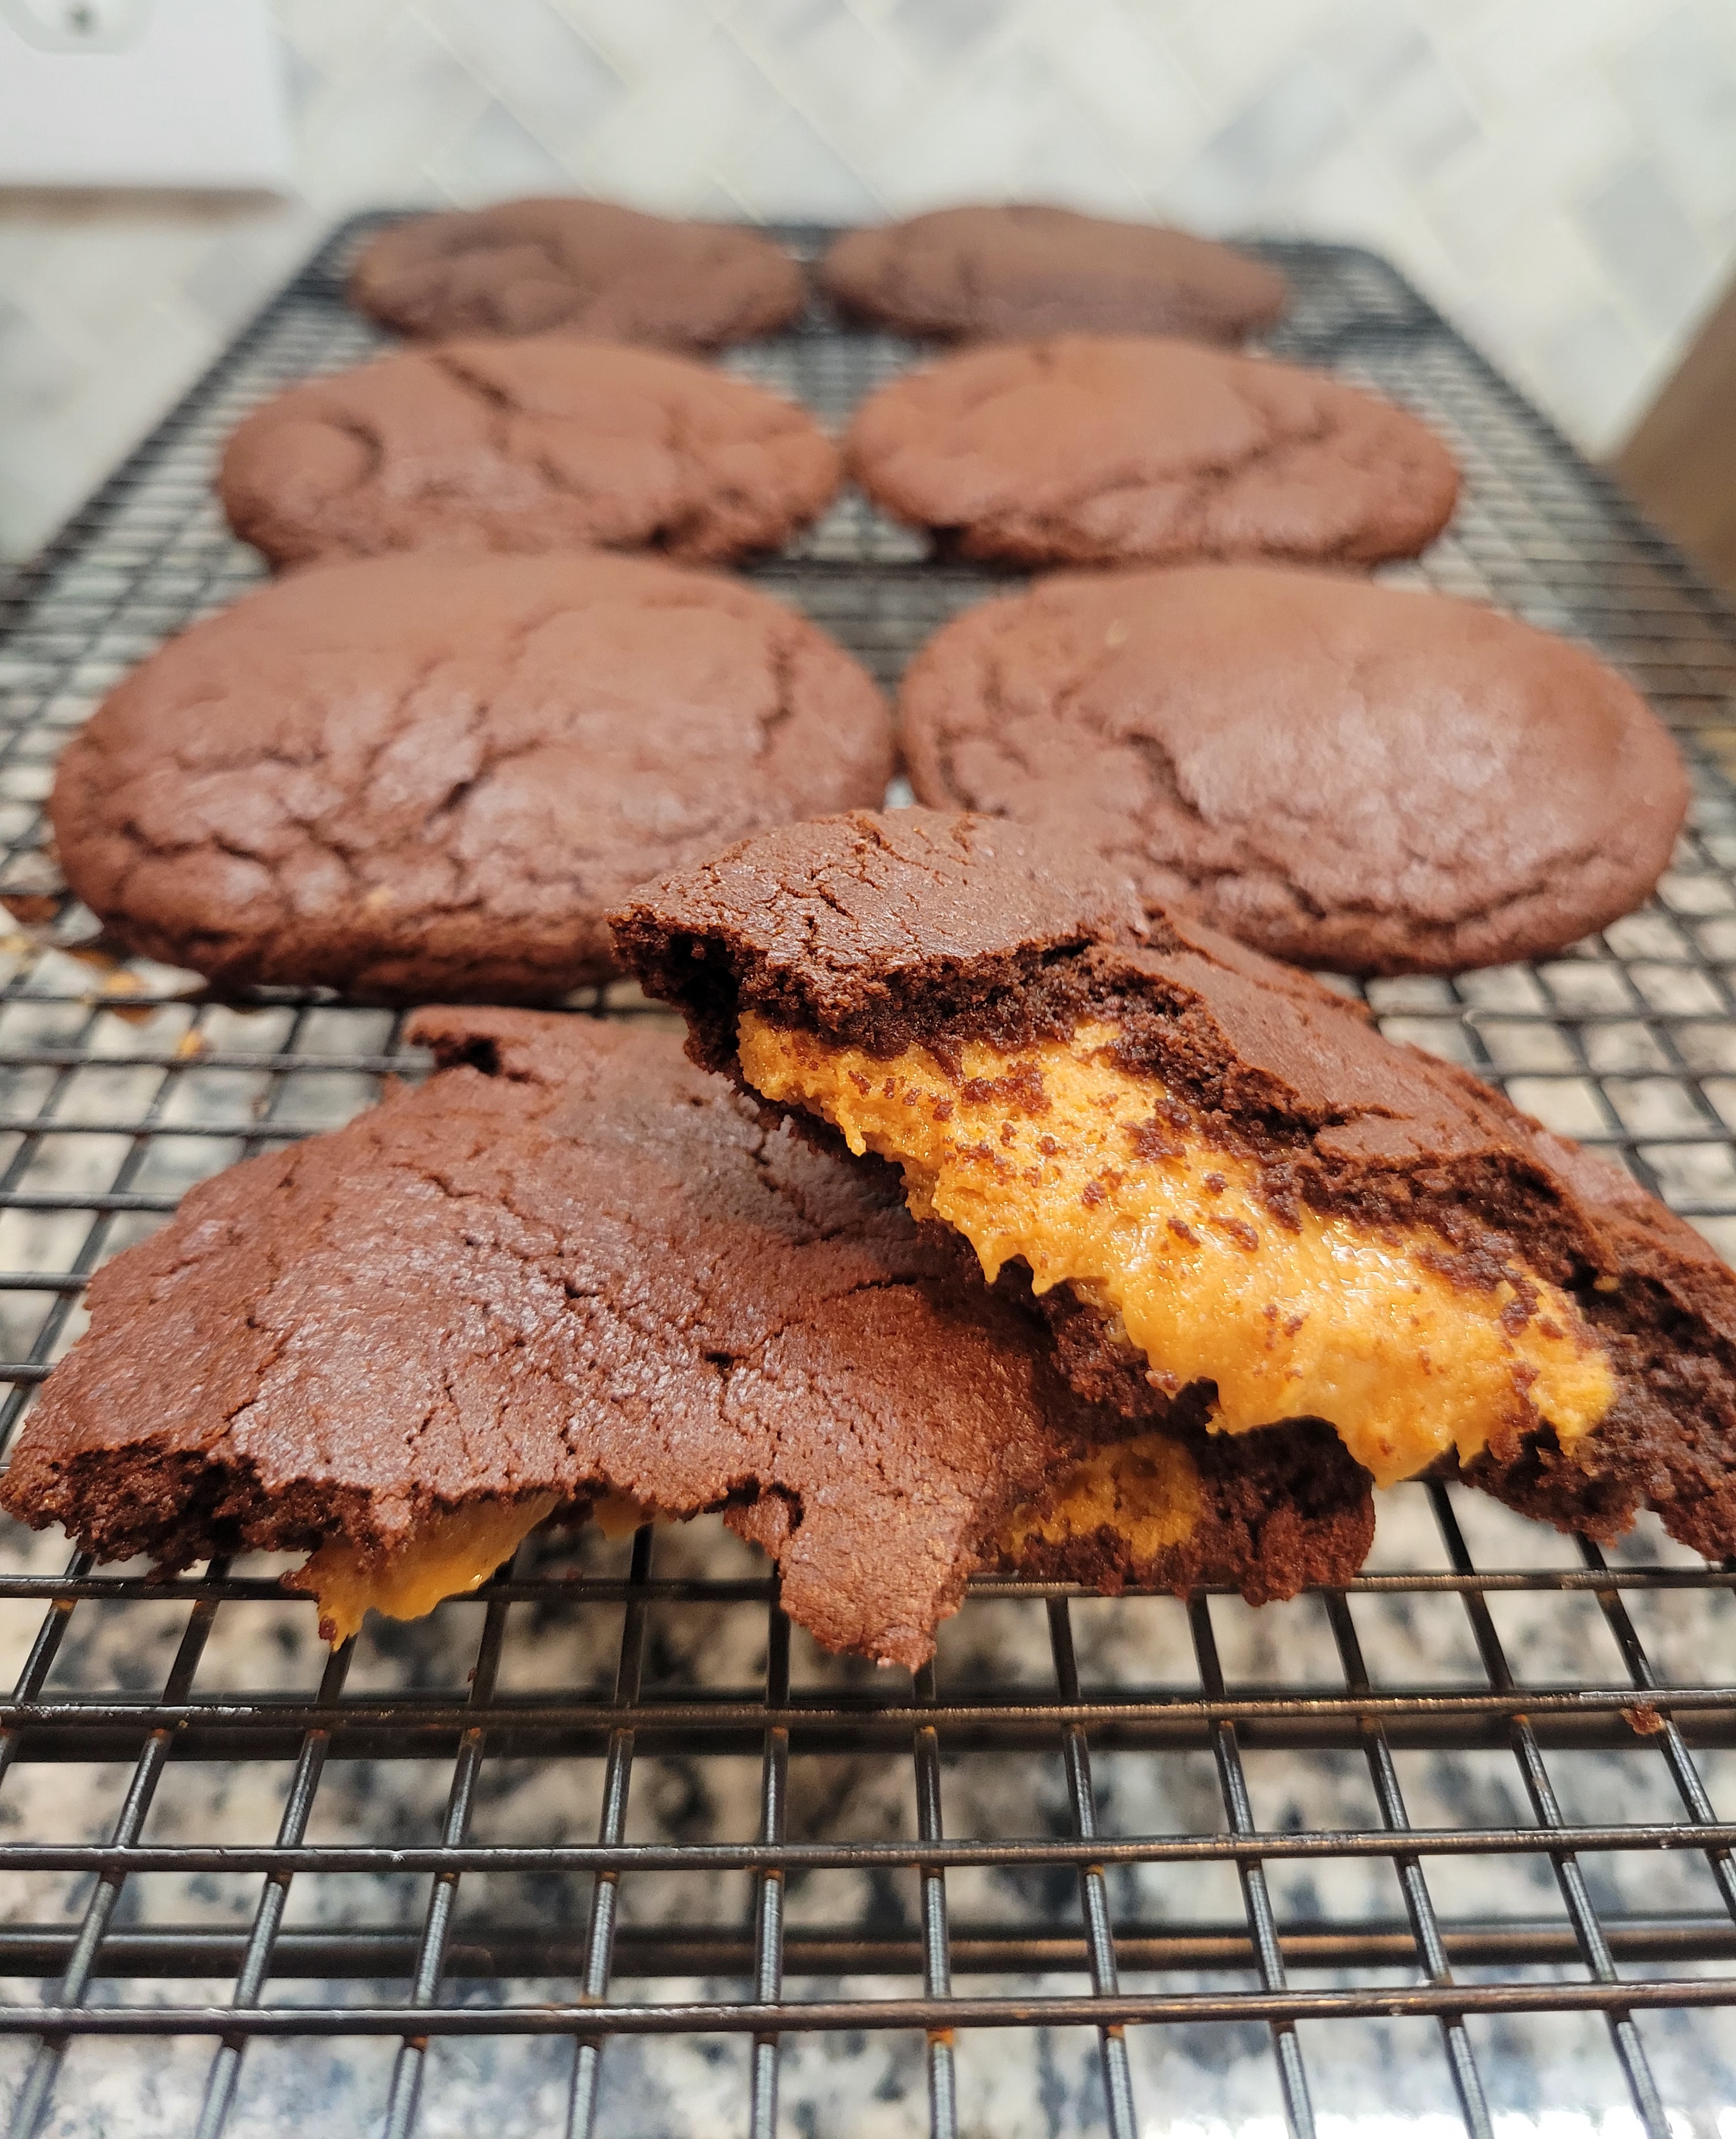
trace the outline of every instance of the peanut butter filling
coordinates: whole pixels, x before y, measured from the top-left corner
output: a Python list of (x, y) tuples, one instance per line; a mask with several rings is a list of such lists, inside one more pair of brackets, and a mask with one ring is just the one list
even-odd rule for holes
[(676, 1520), (664, 1517), (653, 1506), (641, 1502), (626, 1492), (609, 1491), (602, 1494), (590, 1506), (590, 1516), (604, 1538), (613, 1542), (631, 1535), (647, 1522)]
[(399, 1546), (383, 1554), (341, 1541), (324, 1545), (289, 1579), (291, 1586), (314, 1593), (319, 1602), (320, 1637), (335, 1646), (358, 1632), (369, 1609), (401, 1621), (420, 1618), (446, 1598), (467, 1593), (482, 1585), (525, 1538), (559, 1503), (559, 1495), (545, 1494), (513, 1502), (485, 1502), (436, 1516), (419, 1527)]
[(917, 1046), (888, 1060), (772, 1025), (744, 1011), (737, 1035), (743, 1076), (769, 1099), (820, 1114), (858, 1155), (868, 1150), (901, 1163), (912, 1213), (947, 1223), (969, 1239), (990, 1283), (1010, 1260), (1027, 1263), (1037, 1292), (1067, 1283), (1148, 1359), (1153, 1383), (1170, 1392), (1202, 1378), (1217, 1384), (1216, 1427), (1233, 1432), (1302, 1416), (1327, 1419), (1381, 1485), (1410, 1477), (1449, 1448), (1469, 1459), (1502, 1427), (1547, 1421), (1565, 1442), (1597, 1424), (1614, 1396), (1611, 1368), (1571, 1300), (1518, 1263), (1488, 1289), (1457, 1283), (1435, 1264), (1452, 1251), (1430, 1227), (1380, 1230), (1303, 1207), (1287, 1225), (1260, 1198), (1257, 1164), (1206, 1144), (1157, 1079), (1126, 1070), (1111, 1058), (1112, 1026), (1082, 1025), (1069, 1041), (1042, 1041), (1008, 1053), (968, 1042), (956, 1074)]
[(1017, 1508), (1000, 1534), (1000, 1546), (1014, 1560), (1034, 1541), (1060, 1546), (1094, 1535), (1105, 1526), (1126, 1539), (1137, 1561), (1154, 1559), (1161, 1550), (1184, 1543), (1192, 1533), (1201, 1508), (1198, 1471), (1186, 1448), (1165, 1434), (1152, 1433), (1105, 1446), (1082, 1460), (1063, 1476), (1045, 1513), (1039, 1517), (1029, 1505)]

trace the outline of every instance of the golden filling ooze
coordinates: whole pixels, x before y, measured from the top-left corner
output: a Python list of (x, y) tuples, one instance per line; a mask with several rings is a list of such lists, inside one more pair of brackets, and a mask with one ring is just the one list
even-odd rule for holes
[(1188, 1540), (1198, 1519), (1201, 1496), (1197, 1467), (1186, 1448), (1167, 1435), (1152, 1432), (1094, 1450), (1064, 1476), (1040, 1516), (1031, 1505), (1017, 1509), (1001, 1532), (1000, 1548), (1014, 1561), (1034, 1542), (1064, 1546), (1108, 1529), (1126, 1539), (1136, 1565)]
[(1278, 1220), (1258, 1195), (1259, 1167), (1176, 1127), (1161, 1083), (1122, 1069), (1107, 1052), (1117, 1035), (1109, 1025), (1080, 1026), (1069, 1042), (1043, 1041), (1010, 1053), (967, 1042), (956, 1075), (921, 1047), (884, 1060), (741, 1015), (737, 1046), (745, 1079), (771, 1100), (817, 1113), (839, 1129), (852, 1149), (899, 1162), (912, 1213), (943, 1221), (969, 1239), (990, 1283), (1008, 1260), (1025, 1261), (1039, 1293), (1064, 1283), (1117, 1322), (1165, 1390), (1205, 1378), (1217, 1384), (1216, 1427), (1235, 1432), (1301, 1416), (1327, 1419), (1379, 1484), (1410, 1477), (1448, 1448), (1471, 1457), (1501, 1426), (1546, 1420), (1567, 1441), (1597, 1423), (1614, 1394), (1608, 1363), (1569, 1298), (1518, 1266), (1489, 1290), (1457, 1285), (1429, 1260), (1450, 1253), (1447, 1241), (1426, 1227), (1386, 1234), (1303, 1207), (1294, 1228)]
[(445, 1598), (468, 1593), (485, 1583), (525, 1538), (559, 1503), (559, 1495), (547, 1494), (515, 1502), (484, 1502), (435, 1516), (413, 1530), (398, 1548), (381, 1554), (341, 1541), (324, 1545), (289, 1579), (292, 1586), (314, 1593), (319, 1603), (320, 1637), (335, 1646), (358, 1632), (369, 1608), (400, 1621), (420, 1618)]

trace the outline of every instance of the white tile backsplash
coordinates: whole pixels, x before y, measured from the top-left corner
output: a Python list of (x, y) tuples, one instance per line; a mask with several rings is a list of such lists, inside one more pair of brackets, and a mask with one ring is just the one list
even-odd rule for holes
[(1712, 264), (1709, 245), (1684, 207), (1657, 157), (1649, 156), (1623, 169), (1584, 200), (1578, 218), (1597, 255), (1616, 284), (1628, 291), (1639, 317), (1670, 335), (1694, 314), (1706, 287)]
[(452, 199), (491, 198), (564, 192), (575, 184), (573, 172), (550, 148), (535, 137), (506, 105), (496, 100), (487, 105), (472, 124), (430, 161), (428, 172), (438, 193)]
[(1558, 409), (1567, 428), (1589, 436), (1607, 435), (1619, 430), (1631, 398), (1624, 382), (1646, 375), (1647, 350), (1623, 311), (1608, 301), (1594, 300), (1550, 330), (1540, 341), (1535, 368), (1548, 373)]
[(899, 42), (829, 0), (805, 0), (799, 13), (788, 0), (746, 0), (731, 19), (730, 32), (778, 91), (809, 120), (819, 135), (855, 169), (873, 159), (875, 144), (903, 123), (922, 91), (923, 78)]
[(678, 56), (685, 43), (699, 41), (707, 32), (714, 11), (707, 0), (551, 0), (560, 13), (587, 36), (599, 51), (629, 78), (652, 73)]
[(1026, 18), (1024, 37), (1029, 47), (1063, 79), (1089, 113), (1103, 145), (1141, 198), (1157, 188), (1190, 145), (1205, 139), (1212, 129), (1213, 109), (1175, 51), (1157, 34), (1157, 9), (1130, 7), (1119, 0), (1072, 0), (1072, 5), (1033, 9)]
[(530, 190), (594, 189), (670, 211), (853, 220), (971, 195), (1045, 195), (1117, 213), (1176, 216), (1213, 232), (1253, 228), (1357, 237), (1386, 250), (1588, 449), (1607, 449), (1631, 422), (1736, 263), (1736, 0), (274, 0), (301, 152), (298, 202), (0, 198), (0, 551), (33, 547), (335, 216), (379, 202), (479, 202)]
[(746, 213), (762, 219), (810, 219), (844, 225), (878, 219), (887, 213), (886, 203), (871, 191), (864, 178), (818, 131), (800, 110), (792, 108), (785, 113), (742, 159), (737, 169), (735, 188)]
[(621, 106), (628, 92), (625, 77), (583, 33), (544, 0), (490, 0), (482, 7), (472, 0), (418, 0), (419, 12), (438, 39), (450, 49), (465, 71), (483, 83), (536, 139), (560, 144), (587, 140)]
[(1676, 9), (1638, 39), (1623, 56), (1616, 85), (1643, 138), (1675, 182), (1684, 198), (1708, 217), (1724, 220), (1736, 210), (1736, 7), (1717, 8), (1710, 24), (1696, 10)]
[(788, 102), (736, 41), (720, 27), (640, 81), (607, 120), (584, 159), (586, 178), (599, 191), (618, 190), (631, 199), (673, 214), (711, 197), (732, 167), (790, 107)]
[(1479, 140), (1482, 130), (1469, 100), (1451, 71), (1425, 43), (1419, 42), (1382, 88), (1371, 98), (1363, 123), (1367, 136), (1409, 184), (1423, 184)]
[(1244, 227), (1297, 228), (1302, 220), (1294, 198), (1316, 169), (1352, 140), (1352, 108), (1315, 53), (1304, 51), (1293, 57), (1248, 108), (1218, 132), (1188, 173), (1198, 218), (1220, 230)]

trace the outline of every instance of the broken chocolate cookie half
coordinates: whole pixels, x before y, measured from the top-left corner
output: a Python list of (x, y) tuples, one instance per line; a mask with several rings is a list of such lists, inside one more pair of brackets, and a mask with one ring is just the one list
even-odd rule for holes
[(405, 1618), (481, 1583), (545, 1517), (595, 1515), (608, 1526), (714, 1510), (778, 1561), (785, 1608), (827, 1646), (912, 1666), (923, 1661), (972, 1571), (1000, 1566), (1098, 1586), (1233, 1583), (1254, 1601), (1353, 1574), (1373, 1533), (1367, 1478), (1318, 1425), (1315, 1461), (1300, 1461), (1293, 1432), (1225, 1442), (1193, 1417), (1137, 1422), (1079, 1397), (1056, 1369), (1049, 1328), (1025, 1295), (988, 1292), (944, 1232), (912, 1223), (892, 1168), (856, 1165), (804, 1141), (725, 1079), (696, 1070), (668, 1028), (513, 1011), (424, 1011), (408, 1030), (436, 1054), (437, 1071), (338, 1130), (245, 1162), (194, 1189), (164, 1228), (100, 1270), (90, 1290), (90, 1328), (44, 1385), (0, 1491), (6, 1509), (37, 1527), (57, 1520), (100, 1558), (148, 1553), (170, 1568), (243, 1547), (309, 1553), (293, 1583), (317, 1594), (328, 1639), (353, 1633), (370, 1607)]
[(1551, 1136), (1467, 1073), (1381, 1037), (1357, 1006), (1186, 918), (1139, 902), (1128, 883), (1072, 848), (999, 820), (911, 810), (844, 815), (770, 834), (643, 889), (614, 918), (619, 952), (648, 990), (683, 1009), (696, 1060), (902, 1170), (911, 1209), (967, 1240), (989, 1281), (1020, 1269), (1051, 1314), (1064, 1368), (1080, 1393), (1142, 1419), (1205, 1400), (1216, 1431), (1233, 1437), (1301, 1417), (1330, 1421), (1351, 1456), (1380, 1483), (1455, 1469), (1526, 1512), (1608, 1539), (1650, 1505), (1677, 1538), (1709, 1555), (1736, 1550), (1736, 1278), (1699, 1236), (1611, 1165)]

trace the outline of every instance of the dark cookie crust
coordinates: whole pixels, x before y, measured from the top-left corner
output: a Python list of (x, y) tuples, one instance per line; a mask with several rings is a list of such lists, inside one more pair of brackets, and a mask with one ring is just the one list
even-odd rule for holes
[(595, 340), (643, 343), (674, 349), (708, 348), (774, 334), (800, 313), (806, 293), (798, 263), (771, 243), (742, 227), (665, 219), (603, 201), (540, 197), (416, 218), (387, 228), (365, 247), (351, 272), (348, 294), (355, 307), (400, 334), (420, 339), (480, 335), (517, 336), (556, 330)]
[(882, 388), (859, 409), (844, 443), (850, 473), (876, 502), (899, 521), (937, 531), (946, 546), (969, 557), (1025, 565), (1108, 565), (1253, 557), (1363, 564), (1419, 553), (1451, 516), (1460, 474), (1446, 448), (1421, 421), (1375, 396), (1298, 366), (1152, 337), (1064, 338), (964, 351)]
[(1107, 1525), (1091, 1535), (1055, 1544), (1034, 1537), (1007, 1564), (1038, 1580), (1068, 1580), (1109, 1595), (1132, 1588), (1184, 1592), (1205, 1583), (1234, 1583), (1249, 1604), (1280, 1601), (1306, 1588), (1333, 1585), (1346, 1567), (1360, 1568), (1372, 1543), (1376, 1515), (1366, 1476), (1332, 1427), (1321, 1421), (1300, 1420), (1236, 1436), (1175, 1427), (1198, 1469), (1201, 1508), (1186, 1543), (1136, 1559), (1126, 1534)]
[(1126, 223), (1039, 204), (945, 208), (883, 227), (851, 232), (835, 242), (817, 270), (821, 286), (848, 312), (925, 336), (990, 339), (1072, 330), (1172, 334), (1205, 341), (1233, 342), (1274, 326), (1287, 307), (1288, 287), (1279, 272), (1230, 247), (1160, 226)]
[[(963, 1275), (951, 1243), (911, 1223), (888, 1171), (844, 1165), (775, 1126), (726, 1083), (694, 1070), (668, 1031), (517, 1011), (423, 1011), (411, 1035), (435, 1050), (439, 1072), (334, 1133), (247, 1162), (195, 1188), (163, 1231), (104, 1267), (90, 1289), (91, 1329), (48, 1381), (21, 1439), (0, 1498), (27, 1522), (61, 1521), (101, 1557), (146, 1551), (171, 1566), (240, 1547), (311, 1550), (335, 1537), (388, 1549), (432, 1512), (552, 1493), (575, 1511), (612, 1491), (679, 1517), (715, 1508), (779, 1560), (785, 1608), (829, 1646), (917, 1665), (1009, 1514), (1115, 1422), (1082, 1404), (1053, 1372), (1039, 1323)], [(1372, 1525), (1366, 1477), (1353, 1467), (1311, 1492), (1282, 1436), (1235, 1486), (1205, 1484), (1200, 1550), (1165, 1564), (1163, 1581), (1245, 1581), (1253, 1595), (1290, 1594), (1302, 1579), (1342, 1580), (1360, 1562)], [(1251, 1529), (1240, 1512), (1249, 1490), (1274, 1500), (1294, 1486), (1294, 1514)], [(1098, 1568), (1101, 1542), (1084, 1541), (1080, 1561)]]
[(62, 754), (49, 807), (67, 880), (115, 938), (142, 954), (198, 971), (219, 986), (326, 985), (363, 1000), (548, 1001), (616, 971), (604, 914), (633, 884), (750, 830), (883, 795), (893, 758), (888, 712), (868, 677), (825, 634), (744, 584), (650, 561), (593, 556), (465, 559), (403, 556), (308, 569), (172, 640), (116, 690)]
[[(688, 1017), (697, 1058), (730, 1068), (740, 1009), (889, 1056), (914, 1043), (941, 1053), (971, 1037), (1005, 1045), (1068, 1034), (1082, 1018), (1119, 1025), (1126, 1065), (1158, 1075), (1201, 1135), (1257, 1161), (1274, 1220), (1303, 1202), (1370, 1224), (1427, 1224), (1445, 1236), (1470, 1284), (1518, 1252), (1539, 1276), (1569, 1292), (1606, 1348), (1618, 1386), (1611, 1416), (1564, 1451), (1545, 1433), (1494, 1441), (1468, 1475), (1523, 1510), (1609, 1539), (1649, 1505), (1675, 1536), (1709, 1554), (1736, 1552), (1736, 1278), (1700, 1236), (1606, 1162), (1553, 1137), (1465, 1071), (1385, 1039), (1332, 992), (1186, 917), (1142, 909), (1132, 890), (1035, 832), (995, 820), (907, 810), (788, 828), (645, 889), (615, 918), (621, 954), (651, 993), (674, 1001)], [(1138, 1382), (1100, 1317), (1077, 1301), (1059, 1354), (1073, 1382), (1101, 1401), (1127, 1402)]]
[(969, 610), (932, 639), (907, 671), (899, 698), (903, 751), (921, 802), (1007, 815), (1076, 842), (1128, 873), (1150, 902), (1186, 901), (1208, 923), (1279, 958), (1354, 974), (1445, 972), (1551, 955), (1642, 903), (1668, 863), (1690, 795), (1676, 746), (1637, 692), (1578, 647), (1466, 602), (1279, 567), (1210, 566), (1060, 579)]
[(686, 563), (724, 562), (777, 546), (819, 514), (842, 479), (839, 452), (804, 410), (755, 385), (679, 357), (552, 335), (515, 340), (463, 340), (398, 355), (288, 389), (250, 414), (227, 442), (218, 486), (232, 528), (279, 566), (410, 549), (523, 551), (653, 549)]

